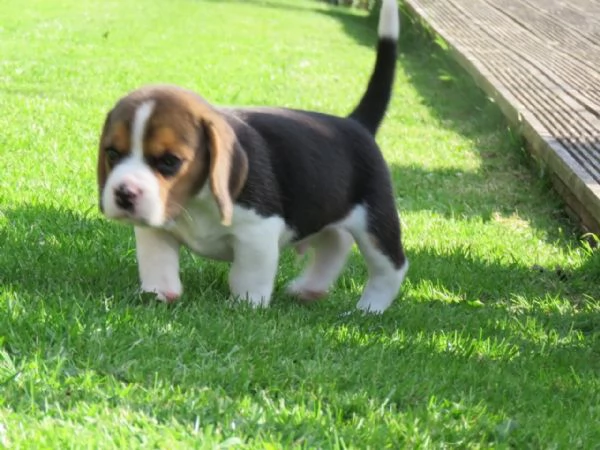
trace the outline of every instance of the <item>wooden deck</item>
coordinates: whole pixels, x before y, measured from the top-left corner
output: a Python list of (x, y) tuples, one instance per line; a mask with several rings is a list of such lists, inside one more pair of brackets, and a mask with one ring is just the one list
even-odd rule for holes
[(570, 213), (574, 213), (585, 229), (598, 233), (600, 229), (600, 0), (404, 0), (410, 12), (418, 16), (446, 41), (457, 59), (483, 89), (496, 100), (513, 125), (517, 125), (524, 135), (533, 156), (550, 176), (555, 187), (565, 200)]

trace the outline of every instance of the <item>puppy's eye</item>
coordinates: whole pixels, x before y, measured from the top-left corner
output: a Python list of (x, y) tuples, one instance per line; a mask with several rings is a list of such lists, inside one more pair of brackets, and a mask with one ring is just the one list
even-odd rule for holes
[(122, 157), (121, 153), (114, 148), (113, 147), (109, 147), (105, 149), (105, 153), (109, 163), (112, 166), (116, 164)]
[(163, 175), (163, 176), (168, 177), (175, 175), (180, 168), (183, 161), (181, 159), (169, 152), (166, 152), (161, 156), (157, 158), (153, 161), (153, 165), (157, 171)]

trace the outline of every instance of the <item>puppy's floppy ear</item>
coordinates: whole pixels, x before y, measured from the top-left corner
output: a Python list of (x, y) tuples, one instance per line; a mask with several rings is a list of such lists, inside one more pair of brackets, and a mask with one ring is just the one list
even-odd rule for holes
[(248, 172), (248, 161), (245, 153), (237, 141), (234, 131), (218, 113), (214, 112), (201, 118), (207, 137), (210, 156), (210, 186), (220, 211), (221, 223), (226, 226), (230, 226), (232, 222), (233, 208), (233, 202), (244, 186)]
[(112, 109), (107, 115), (104, 123), (98, 147), (99, 147), (97, 165), (97, 180), (99, 195), (99, 206), (102, 211), (102, 204), (101, 202), (102, 194), (106, 181), (108, 173), (107, 161), (103, 145), (104, 138), (107, 131), (108, 125), (112, 111)]

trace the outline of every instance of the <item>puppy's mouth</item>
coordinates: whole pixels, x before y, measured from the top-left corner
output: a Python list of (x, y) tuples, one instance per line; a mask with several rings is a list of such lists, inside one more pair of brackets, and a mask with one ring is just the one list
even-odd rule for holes
[(161, 221), (152, 221), (146, 217), (137, 216), (134, 212), (124, 211), (120, 211), (118, 215), (114, 216), (106, 216), (110, 220), (126, 225), (143, 227), (154, 228), (158, 228), (168, 230), (172, 229), (176, 223), (176, 218), (172, 217), (166, 217)]
[(148, 227), (159, 227), (163, 224), (152, 224), (148, 218), (144, 217), (137, 216), (135, 212), (125, 211), (119, 211), (117, 215), (113, 215), (109, 216), (105, 214), (105, 217), (110, 220), (127, 225), (141, 226)]
[(119, 222), (130, 225), (143, 226), (150, 226), (150, 225), (149, 221), (145, 218), (140, 218), (130, 214), (131, 213), (126, 213), (125, 215), (117, 218), (115, 219)]

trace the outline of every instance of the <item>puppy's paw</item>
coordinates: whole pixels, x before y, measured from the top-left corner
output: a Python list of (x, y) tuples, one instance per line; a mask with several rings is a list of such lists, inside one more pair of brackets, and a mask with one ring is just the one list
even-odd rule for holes
[(264, 308), (269, 306), (272, 292), (272, 283), (259, 283), (255, 280), (244, 277), (232, 277), (230, 273), (230, 294), (237, 299), (238, 302), (245, 302), (254, 308)]
[(148, 285), (142, 285), (141, 290), (144, 293), (154, 294), (157, 300), (167, 303), (173, 303), (180, 297), (182, 293), (182, 287), (176, 288), (166, 289), (161, 287)]
[(236, 295), (237, 300), (245, 302), (250, 306), (255, 309), (266, 308), (270, 305), (270, 297), (266, 297), (265, 295), (258, 293), (251, 293), (249, 292), (242, 295)]
[(378, 315), (383, 314), (389, 305), (390, 304), (383, 304), (379, 302), (370, 302), (363, 298), (357, 303), (357, 310), (365, 314), (369, 314)]

